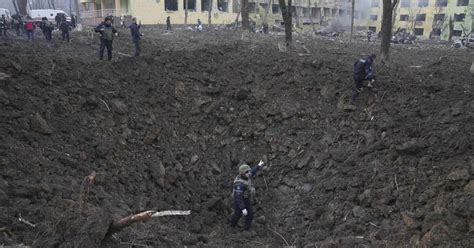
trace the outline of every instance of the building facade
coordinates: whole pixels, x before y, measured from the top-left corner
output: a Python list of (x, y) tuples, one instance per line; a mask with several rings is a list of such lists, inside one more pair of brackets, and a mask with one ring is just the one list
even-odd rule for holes
[[(174, 24), (184, 24), (186, 2), (188, 11), (188, 23), (196, 23), (198, 18), (204, 23), (208, 22), (209, 9), (211, 9), (211, 22), (214, 24), (229, 24), (235, 22), (237, 16), (240, 8), (240, 0), (128, 0), (79, 0), (82, 7), (82, 16), (88, 18), (99, 17), (103, 17), (110, 13), (116, 16), (125, 15), (131, 15), (137, 17), (144, 24), (164, 24), (167, 16), (169, 16)], [(351, 0), (294, 0), (292, 10), (295, 21), (304, 24), (312, 23), (323, 24), (335, 19), (342, 18), (349, 19), (351, 12)], [(273, 22), (277, 23), (282, 20), (280, 8), (277, 0), (249, 0), (249, 6), (250, 18), (258, 23), (266, 16), (269, 23)], [(360, 13), (356, 5), (356, 22), (359, 22), (359, 26), (364, 25)]]
[[(429, 39), (436, 39), (447, 40), (453, 37), (459, 37), (466, 33), (474, 32), (474, 0), (400, 0), (394, 12), (394, 30), (400, 29), (404, 29), (420, 38)], [(369, 18), (366, 25), (368, 29), (379, 32), (381, 27), (382, 9), (382, 0), (370, 0), (371, 2), (368, 11)]]

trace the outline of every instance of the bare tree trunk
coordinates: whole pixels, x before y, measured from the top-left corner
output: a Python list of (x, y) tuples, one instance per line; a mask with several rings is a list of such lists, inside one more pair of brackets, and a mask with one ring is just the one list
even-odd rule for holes
[(77, 21), (76, 19), (76, 25), (81, 22), (80, 18), (80, 14), (79, 1), (74, 0), (75, 4), (76, 14)]
[(209, 0), (208, 15), (208, 27), (212, 26), (211, 25), (212, 17), (212, 10), (213, 0)]
[(18, 8), (16, 0), (12, 0), (12, 3), (14, 7), (15, 11), (17, 15), (20, 15), (20, 12)]
[(288, 6), (285, 1), (286, 0), (279, 0), (279, 4), (281, 9), (285, 27), (285, 36), (286, 46), (289, 47), (292, 41), (292, 15), (291, 10), (292, 4), (292, 0), (287, 0), (288, 2)]
[(28, 1), (26, 0), (16, 0), (17, 5), (20, 13), (22, 15), (27, 15), (27, 7)]
[(249, 4), (248, 0), (242, 0), (241, 3), (242, 3), (241, 6), (242, 26), (242, 29), (245, 30), (249, 30), (250, 25), (249, 16)]
[(273, 3), (273, 0), (270, 0), (268, 5), (267, 6), (266, 10), (265, 8), (265, 13), (263, 21), (263, 23), (267, 23), (267, 20), (268, 14)]
[[(316, 31), (315, 26), (315, 24), (312, 17), (311, 2), (311, 0), (308, 0), (307, 5), (309, 13), (309, 18), (312, 25), (313, 34)], [(317, 6), (315, 1), (314, 5), (315, 7)]]
[(350, 42), (352, 42), (353, 36), (354, 20), (355, 4), (355, 0), (352, 0), (351, 18), (351, 23), (350, 38)]
[(448, 41), (452, 41), (454, 27), (454, 23), (453, 18), (452, 16), (449, 17), (448, 28), (449, 28)]
[(188, 15), (188, 0), (185, 0), (185, 7), (184, 5), (185, 11), (185, 15), (184, 24), (187, 25)]
[(392, 31), (392, 20), (393, 10), (396, 5), (398, 1), (399, 0), (383, 0), (383, 9), (382, 30), (382, 37), (380, 53), (382, 63), (390, 61), (389, 60), (389, 56), (390, 42)]

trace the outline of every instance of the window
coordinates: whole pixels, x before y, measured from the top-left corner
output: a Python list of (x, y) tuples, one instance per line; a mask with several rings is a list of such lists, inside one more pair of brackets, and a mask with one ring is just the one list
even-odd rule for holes
[(414, 20), (419, 21), (425, 21), (426, 19), (426, 14), (416, 14), (416, 19)]
[(434, 17), (434, 19), (432, 20), (437, 21), (444, 21), (445, 17), (445, 14), (435, 14)]
[(377, 0), (372, 0), (371, 5), (371, 7), (379, 7), (379, 1)]
[(210, 4), (210, 0), (202, 0), (201, 3), (201, 12), (209, 11), (209, 7), (211, 6)]
[(186, 9), (186, 1), (188, 2), (188, 6), (187, 7), (188, 11), (195, 11), (196, 9), (196, 0), (183, 0), (183, 9)]
[(177, 11), (178, 9), (178, 4), (177, 0), (165, 0), (164, 2), (165, 6), (165, 10), (168, 11)]
[(411, 0), (401, 0), (401, 7), (405, 7), (407, 8), (411, 7)]
[(324, 16), (330, 16), (330, 9), (328, 8), (323, 8), (323, 12)]
[(376, 27), (374, 26), (369, 26), (368, 29), (373, 32), (376, 33)]
[(432, 32), (432, 36), (441, 36), (441, 29), (439, 28), (433, 28)]
[(468, 6), (469, 4), (469, 0), (458, 0), (457, 2), (457, 6)]
[(249, 1), (248, 6), (249, 13), (258, 13), (257, 8), (257, 4), (254, 2), (250, 2)]
[(375, 21), (377, 21), (378, 16), (376, 15), (370, 15), (370, 20)]
[(453, 30), (453, 36), (462, 36), (462, 30)]
[(436, 0), (435, 5), (437, 7), (446, 7), (447, 5), (447, 0)]
[(224, 12), (228, 12), (228, 1), (226, 0), (217, 0), (217, 6), (218, 10)]
[(272, 13), (274, 14), (278, 14), (280, 9), (279, 6), (280, 5), (274, 4), (272, 6)]
[(408, 21), (409, 19), (409, 15), (400, 15), (400, 21)]
[(454, 17), (454, 21), (457, 22), (463, 22), (465, 18), (465, 15), (467, 14), (461, 13), (459, 14), (455, 14)]
[(418, 5), (418, 7), (427, 7), (428, 6), (428, 2), (430, 1), (426, 0), (419, 0)]
[(415, 28), (414, 31), (414, 35), (418, 36), (422, 36), (424, 31), (424, 29), (422, 28)]

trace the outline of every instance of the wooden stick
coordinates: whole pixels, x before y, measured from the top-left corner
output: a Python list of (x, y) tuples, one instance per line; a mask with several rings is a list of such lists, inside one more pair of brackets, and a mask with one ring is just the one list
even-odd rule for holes
[(109, 236), (120, 231), (125, 228), (135, 223), (150, 220), (148, 219), (166, 216), (189, 215), (190, 215), (191, 211), (189, 210), (185, 211), (177, 210), (168, 210), (166, 211), (160, 211), (162, 212), (154, 211), (146, 211), (136, 214), (128, 216), (119, 220), (113, 221), (110, 226), (108, 231), (107, 234)]
[(288, 248), (290, 246), (286, 239), (279, 233), (275, 230), (268, 228), (267, 229), (271, 231), (272, 231), (276, 234), (282, 239), (283, 239), (283, 240)]

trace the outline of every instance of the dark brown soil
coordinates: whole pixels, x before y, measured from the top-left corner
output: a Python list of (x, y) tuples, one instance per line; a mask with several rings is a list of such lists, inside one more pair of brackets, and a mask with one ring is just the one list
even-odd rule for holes
[[(362, 92), (358, 107), (352, 111), (346, 103), (352, 87), (352, 63), (364, 54), (378, 51), (378, 44), (357, 43), (353, 44), (322, 38), (295, 37), (296, 45), (291, 52), (281, 52), (277, 47), (283, 36), (242, 36), (240, 32), (220, 31), (197, 33), (182, 31), (167, 35), (149, 27), (144, 30), (143, 56), (139, 58), (122, 56), (133, 52), (127, 29), (115, 42), (114, 62), (99, 62), (97, 58), (98, 39), (91, 40), (86, 34), (73, 33), (73, 44), (66, 44), (56, 40), (48, 47), (43, 39), (34, 44), (16, 40), (6, 40), (0, 43), (0, 72), (5, 73), (0, 80), (0, 229), (0, 244), (9, 245), (22, 244), (40, 247), (177, 247), (181, 246), (216, 247), (276, 247), (290, 245), (301, 247), (474, 247), (474, 110), (473, 75), (468, 72), (474, 56), (470, 50), (409, 46), (392, 46), (392, 62), (388, 65), (376, 65), (378, 80), (375, 92)], [(263, 157), (269, 166), (255, 178), (258, 201), (252, 234), (227, 228), (231, 207), (230, 195), (233, 180), (240, 162), (257, 163)], [(111, 221), (140, 211), (169, 209), (192, 210), (192, 215), (183, 217), (166, 217), (136, 224), (110, 237), (106, 236)], [(98, 174), (88, 193), (83, 179), (94, 171)], [(35, 226), (19, 221), (19, 216)]]

